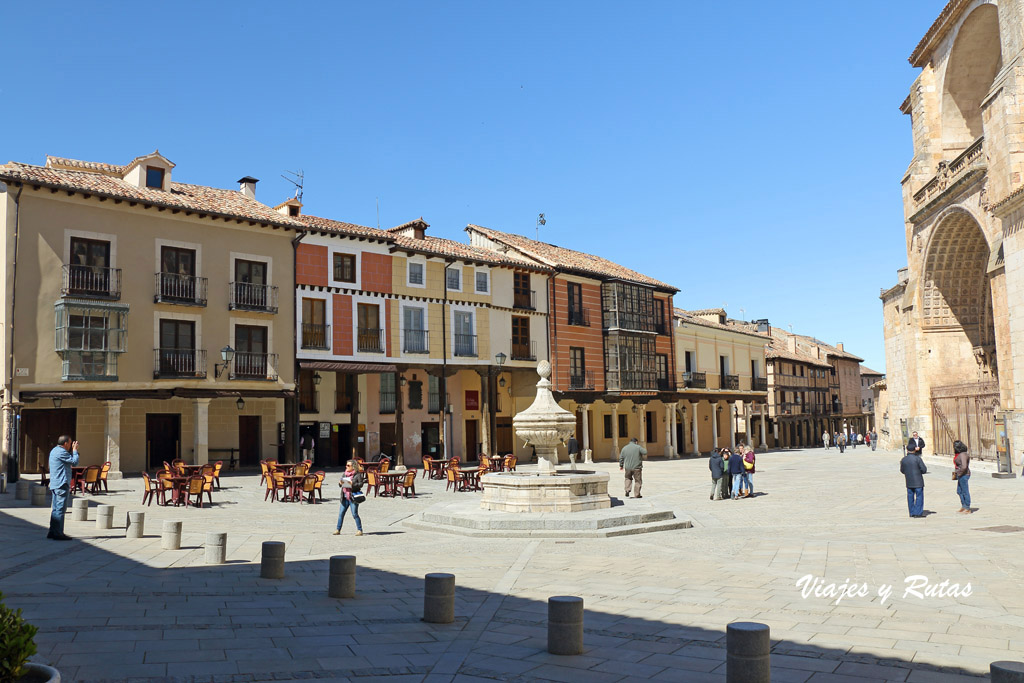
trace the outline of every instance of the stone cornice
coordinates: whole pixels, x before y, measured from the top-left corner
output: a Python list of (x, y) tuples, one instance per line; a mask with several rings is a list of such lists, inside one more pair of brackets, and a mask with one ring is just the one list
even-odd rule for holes
[(927, 59), (936, 43), (943, 38), (963, 12), (974, 0), (950, 0), (913, 51), (908, 60), (913, 67), (922, 67), (927, 63)]

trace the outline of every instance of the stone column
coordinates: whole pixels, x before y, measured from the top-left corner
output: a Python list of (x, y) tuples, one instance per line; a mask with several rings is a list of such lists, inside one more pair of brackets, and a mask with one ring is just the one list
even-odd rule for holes
[(691, 401), (692, 415), (692, 425), (691, 429), (692, 449), (692, 455), (697, 456), (700, 454), (698, 436), (698, 411), (699, 401)]
[(711, 403), (712, 413), (712, 430), (713, 441), (712, 445), (713, 449), (719, 447), (719, 426), (718, 422), (719, 416), (719, 404), (717, 402)]
[(611, 403), (612, 419), (612, 446), (613, 450), (612, 455), (612, 460), (617, 462), (619, 454), (619, 446), (618, 411), (619, 403)]
[(209, 460), (209, 405), (212, 399), (206, 398), (197, 398), (193, 400), (194, 416), (194, 459), (193, 464), (200, 465), (207, 464)]
[(395, 466), (404, 466), (404, 400), (402, 382), (402, 373), (398, 371), (394, 373), (394, 382), (396, 403), (395, 410)]
[(487, 455), (491, 455), (490, 438), (490, 377), (488, 371), (477, 371), (481, 378), (480, 401), (480, 436), (482, 444), (481, 451)]
[(124, 400), (111, 400), (102, 402), (106, 405), (105, 450), (105, 460), (111, 462), (111, 467), (108, 473), (108, 479), (122, 479), (120, 459), (120, 411)]
[(639, 419), (638, 424), (640, 445), (645, 448), (647, 447), (646, 432), (646, 426), (647, 422), (646, 413), (646, 404), (642, 405), (637, 405), (638, 415)]
[(676, 403), (664, 403), (665, 411), (665, 456), (669, 458), (673, 458), (675, 454), (672, 442), (672, 437), (673, 433), (672, 426), (674, 419)]
[(760, 404), (760, 433), (761, 447), (765, 450), (767, 450), (766, 435), (766, 404)]
[(589, 437), (589, 414), (590, 404), (583, 404), (579, 406), (582, 412), (582, 451), (584, 455), (584, 461), (592, 464), (593, 460)]

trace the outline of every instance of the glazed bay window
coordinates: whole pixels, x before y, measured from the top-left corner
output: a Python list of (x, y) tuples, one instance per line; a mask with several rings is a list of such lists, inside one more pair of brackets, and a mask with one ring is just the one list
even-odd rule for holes
[(90, 302), (60, 301), (55, 306), (56, 317), (55, 326), (55, 350), (62, 359), (62, 378), (67, 381), (80, 380), (117, 380), (117, 355), (126, 351), (126, 337), (128, 306), (120, 304), (98, 305)]
[(657, 389), (656, 359), (654, 338), (648, 335), (619, 333), (609, 335), (606, 339), (606, 347), (605, 359), (607, 388), (612, 391), (652, 391)]
[(620, 329), (649, 332), (656, 332), (655, 302), (652, 289), (628, 283), (618, 282), (607, 282), (602, 284), (602, 302), (603, 324), (605, 329)]
[(333, 273), (335, 281), (351, 283), (355, 283), (356, 279), (356, 256), (349, 254), (335, 253), (333, 260)]

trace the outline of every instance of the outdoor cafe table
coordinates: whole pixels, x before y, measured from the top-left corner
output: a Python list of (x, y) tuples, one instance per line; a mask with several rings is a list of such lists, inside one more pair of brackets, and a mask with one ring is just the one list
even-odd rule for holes
[[(191, 477), (184, 475), (172, 475), (174, 476), (164, 477), (164, 479), (171, 481), (173, 486), (171, 490), (172, 496), (172, 501), (175, 506), (180, 504), (182, 496), (187, 488), (188, 482)], [(159, 480), (157, 480), (157, 486), (161, 485)]]
[(383, 491), (379, 491), (379, 495), (393, 497), (397, 495), (397, 484), (406, 476), (406, 472), (388, 472), (386, 473), (378, 473), (377, 476)]
[(370, 461), (358, 461), (360, 468), (365, 471), (370, 471), (379, 472), (380, 469), (384, 461), (368, 462)]
[(283, 477), (287, 486), (287, 494), (288, 499), (293, 501), (301, 498), (301, 489), (302, 483), (306, 476), (303, 474), (284, 474)]
[(483, 459), (489, 462), (490, 469), (495, 472), (502, 472), (505, 468), (505, 456), (494, 455), (492, 456), (483, 456)]
[(465, 476), (465, 483), (462, 490), (481, 490), (478, 483), (479, 467), (461, 467), (457, 469)]

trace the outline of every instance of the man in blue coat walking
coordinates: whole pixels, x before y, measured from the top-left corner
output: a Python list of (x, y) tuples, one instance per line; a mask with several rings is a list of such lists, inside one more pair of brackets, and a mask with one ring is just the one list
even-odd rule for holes
[(910, 517), (915, 518), (923, 517), (924, 491), (924, 482), (923, 475), (927, 473), (927, 468), (920, 455), (918, 451), (909, 453), (900, 460), (900, 471), (904, 474), (907, 488), (908, 505)]
[(51, 517), (47, 539), (70, 541), (70, 537), (64, 534), (64, 518), (70, 494), (71, 468), (79, 463), (78, 442), (72, 440), (71, 436), (61, 435), (58, 440), (58, 445), (53, 448), (49, 455), (50, 488), (52, 496), (52, 504)]

